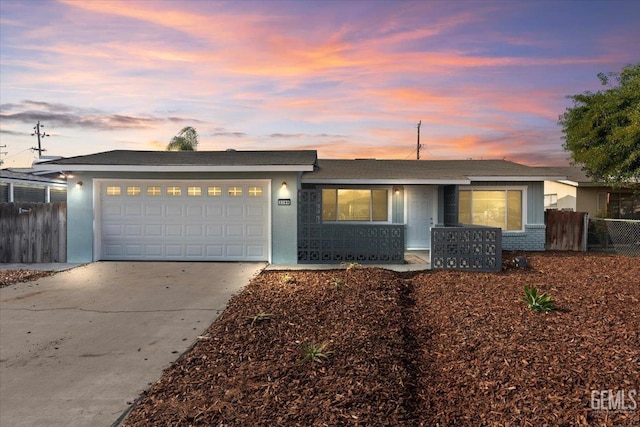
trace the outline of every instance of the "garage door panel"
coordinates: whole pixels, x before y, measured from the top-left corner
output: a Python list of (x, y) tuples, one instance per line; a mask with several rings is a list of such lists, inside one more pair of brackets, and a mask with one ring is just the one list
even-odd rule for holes
[(247, 255), (251, 257), (262, 257), (266, 256), (266, 255), (264, 251), (265, 249), (263, 245), (247, 245)]
[(138, 217), (142, 216), (143, 210), (143, 206), (141, 205), (126, 205), (125, 208), (125, 216), (129, 217), (134, 216)]
[(149, 244), (145, 245), (145, 255), (149, 257), (162, 257), (163, 255), (163, 249), (162, 251), (163, 246), (160, 244)]
[(169, 257), (182, 257), (183, 255), (183, 245), (179, 244), (168, 244), (164, 247), (166, 247), (166, 255)]
[(226, 249), (226, 255), (229, 257), (241, 257), (244, 255), (243, 250), (243, 245), (231, 244), (225, 245)]
[(103, 236), (110, 237), (120, 237), (123, 235), (122, 228), (123, 230), (123, 225), (119, 224), (105, 224), (103, 227)]
[(203, 226), (201, 225), (196, 225), (190, 224), (185, 226), (186, 234), (186, 236), (193, 237), (202, 237), (203, 235)]
[(118, 217), (122, 216), (122, 206), (118, 205), (109, 205), (104, 208), (103, 213), (103, 217), (107, 218), (112, 217)]
[(170, 238), (173, 237), (182, 237), (183, 235), (183, 226), (178, 224), (168, 224), (170, 225), (166, 225), (165, 231), (166, 230), (165, 236)]
[(143, 246), (138, 244), (131, 244), (125, 246), (125, 250), (126, 256), (130, 256), (129, 257), (133, 256), (138, 257), (143, 255)]
[(244, 216), (243, 206), (226, 205), (226, 216), (232, 218), (240, 218)]
[(221, 225), (207, 225), (206, 228), (206, 236), (211, 237), (222, 237), (223, 235), (223, 228), (225, 228)]
[(168, 217), (182, 217), (183, 215), (183, 206), (179, 205), (166, 205), (165, 208), (165, 215)]
[(250, 238), (261, 238), (265, 237), (266, 233), (265, 226), (259, 225), (249, 225), (247, 226), (246, 227), (246, 236)]
[(125, 231), (125, 236), (128, 237), (135, 237), (142, 236), (142, 224), (129, 224), (124, 227)]
[(202, 218), (203, 216), (203, 206), (197, 205), (195, 206), (187, 206), (186, 209), (186, 216), (189, 218)]
[(224, 257), (224, 246), (220, 244), (208, 244), (210, 245), (206, 245), (206, 253), (208, 257), (220, 258)]
[(232, 238), (241, 238), (244, 236), (243, 229), (243, 225), (227, 225), (225, 231), (225, 237)]
[(159, 237), (163, 235), (163, 225), (159, 224), (145, 224), (145, 236), (150, 237)]
[[(124, 260), (179, 260), (183, 259), (204, 260), (265, 261), (269, 255), (269, 202), (268, 185), (263, 181), (227, 180), (169, 182), (165, 180), (125, 180), (121, 182), (97, 185), (101, 190), (100, 203), (101, 259)], [(141, 192), (125, 191), (132, 187), (140, 188)], [(115, 187), (121, 188), (120, 194), (115, 194)], [(176, 195), (168, 195), (169, 187)], [(107, 187), (111, 188), (112, 195), (107, 193)]]
[(203, 246), (201, 245), (186, 245), (186, 256), (189, 257), (202, 257), (203, 255)]
[(206, 217), (209, 219), (223, 218), (223, 209), (222, 205), (217, 205), (213, 206), (209, 204), (206, 208)]
[(261, 218), (265, 216), (265, 211), (264, 206), (248, 205), (246, 209), (246, 217), (251, 218)]
[(150, 217), (161, 217), (162, 215), (162, 206), (160, 205), (148, 205), (148, 204), (144, 206), (145, 210), (145, 216)]

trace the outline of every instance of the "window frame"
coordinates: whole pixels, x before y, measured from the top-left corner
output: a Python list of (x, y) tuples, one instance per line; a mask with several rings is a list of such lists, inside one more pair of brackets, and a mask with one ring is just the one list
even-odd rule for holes
[[(323, 214), (320, 215), (322, 223), (335, 224), (392, 224), (393, 200), (392, 196), (393, 192), (391, 186), (324, 186), (320, 188), (321, 196), (320, 204), (322, 209), (324, 204), (324, 190), (336, 190), (336, 210), (335, 215), (336, 219), (332, 220), (325, 220)], [(369, 220), (341, 220), (337, 218), (338, 212), (337, 205), (337, 190), (368, 190), (370, 193), (370, 203)], [(386, 220), (374, 221), (373, 218), (374, 211), (373, 206), (373, 190), (382, 190), (386, 191), (387, 207)]]
[[(507, 185), (505, 186), (459, 186), (457, 195), (458, 205), (457, 209), (458, 221), (460, 221), (460, 205), (459, 200), (461, 191), (500, 191), (505, 193), (505, 212), (508, 212), (508, 191), (521, 191), (521, 199), (522, 213), (521, 218), (522, 228), (518, 230), (510, 230), (506, 229), (508, 222), (508, 215), (505, 214), (505, 220), (504, 227), (500, 227), (503, 233), (521, 233), (526, 232), (528, 207), (528, 186)], [(473, 212), (473, 197), (471, 197), (471, 212)], [(471, 223), (470, 225), (475, 225), (484, 226), (481, 224), (475, 224)]]

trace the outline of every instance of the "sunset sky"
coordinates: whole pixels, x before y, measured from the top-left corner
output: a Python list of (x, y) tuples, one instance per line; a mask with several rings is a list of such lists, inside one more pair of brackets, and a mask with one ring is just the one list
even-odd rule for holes
[(621, 70), (625, 64), (640, 62), (640, 1), (245, 1), (74, 1), (0, 0), (0, 142), (4, 167), (30, 166), (38, 140), (30, 135), (38, 120), (45, 125), (44, 155), (74, 156), (115, 149), (162, 150), (182, 126), (195, 126), (200, 136), (199, 150), (317, 149), (320, 158), (415, 158), (417, 122), (421, 120), (422, 159), (504, 158), (532, 165), (560, 165), (568, 163), (557, 118), (572, 103), (565, 96), (601, 88), (597, 73)]

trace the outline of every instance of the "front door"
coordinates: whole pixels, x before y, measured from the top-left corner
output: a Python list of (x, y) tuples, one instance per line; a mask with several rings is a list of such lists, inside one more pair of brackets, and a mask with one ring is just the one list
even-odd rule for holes
[(409, 186), (405, 186), (405, 192), (407, 204), (406, 209), (407, 216), (406, 220), (407, 228), (407, 249), (414, 250), (421, 250), (430, 249), (431, 237), (431, 228), (435, 222), (437, 210), (437, 187), (425, 185), (413, 185)]

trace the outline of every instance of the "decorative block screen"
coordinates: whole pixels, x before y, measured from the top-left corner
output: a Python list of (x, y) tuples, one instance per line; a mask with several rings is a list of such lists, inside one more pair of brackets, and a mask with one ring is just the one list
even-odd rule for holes
[(431, 269), (448, 269), (478, 271), (500, 271), (502, 267), (502, 232), (500, 228), (473, 226), (459, 226), (455, 227), (433, 227), (431, 231)]
[(302, 264), (327, 264), (344, 262), (373, 263), (404, 263), (404, 224), (321, 223), (321, 190), (300, 190), (298, 200), (298, 262)]

